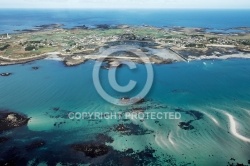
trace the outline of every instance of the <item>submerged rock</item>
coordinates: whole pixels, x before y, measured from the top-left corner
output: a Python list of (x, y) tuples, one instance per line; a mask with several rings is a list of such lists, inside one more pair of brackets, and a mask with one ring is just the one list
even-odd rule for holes
[(144, 107), (141, 107), (137, 108), (132, 108), (131, 112), (136, 113), (141, 113), (145, 112), (146, 108)]
[(1, 73), (0, 76), (9, 76), (13, 74), (11, 73), (5, 72), (7, 73)]
[(38, 67), (32, 67), (33, 70), (38, 70), (40, 68)]
[(180, 122), (178, 126), (183, 129), (186, 130), (190, 130), (194, 129), (194, 126), (191, 125), (191, 123), (197, 120), (203, 119), (204, 115), (204, 114), (198, 111), (192, 110), (184, 110), (180, 108), (176, 108), (175, 111), (180, 112), (182, 112), (191, 116), (195, 119), (191, 120), (187, 121), (189, 122)]
[(134, 151), (133, 149), (129, 149), (122, 151), (113, 150), (110, 155), (106, 158), (105, 157), (103, 164), (101, 165), (110, 165), (110, 163), (115, 163), (115, 165), (129, 166), (136, 165), (159, 165), (161, 164), (157, 163), (157, 157), (154, 156), (155, 150), (149, 147), (145, 147), (147, 148), (141, 151)]
[(92, 143), (85, 143), (81, 144), (75, 144), (71, 146), (74, 150), (82, 152), (84, 152), (86, 156), (93, 158), (94, 158), (105, 155), (106, 154), (109, 152), (109, 148), (108, 146), (104, 144)]
[(119, 103), (124, 104), (141, 104), (147, 101), (143, 98), (136, 98), (122, 97), (121, 99), (120, 97)]
[(85, 155), (89, 157), (94, 158), (101, 157), (101, 160), (96, 159), (94, 160), (90, 160), (89, 164), (92, 165), (101, 165), (105, 166), (114, 165), (121, 165), (125, 166), (136, 165), (159, 165), (155, 163), (157, 158), (154, 156), (155, 150), (151, 148), (147, 147), (146, 148), (145, 150), (141, 151), (134, 151), (134, 150), (130, 148), (123, 151), (114, 150), (113, 148), (108, 146), (104, 144), (96, 143), (90, 142), (92, 143), (75, 144), (71, 146), (74, 150), (81, 152), (84, 152)]
[(106, 154), (112, 151), (113, 151), (113, 149), (105, 144), (107, 143), (111, 143), (115, 140), (113, 138), (107, 135), (100, 133), (102, 134), (98, 134), (95, 138), (96, 139), (88, 142), (78, 143), (71, 145), (71, 148), (75, 150), (80, 152), (84, 152), (86, 156), (93, 158), (94, 158), (105, 155)]
[(11, 112), (0, 112), (0, 132), (3, 131), (8, 130), (19, 127), (26, 125), (27, 125), (28, 122), (30, 118), (27, 118), (26, 116)]
[(152, 133), (153, 131), (146, 129), (142, 128), (140, 125), (136, 125), (136, 124), (131, 123), (129, 124), (119, 124), (118, 126), (114, 126), (116, 127), (112, 130), (120, 132), (121, 134), (128, 135), (143, 135)]
[(27, 147), (26, 145), (26, 150), (29, 151), (36, 149), (37, 149), (44, 146), (45, 145), (45, 141), (41, 140), (37, 140), (33, 142), (29, 145)]
[(60, 107), (56, 107), (52, 108), (53, 111), (57, 111), (60, 110)]
[(46, 29), (50, 29), (59, 28), (65, 25), (63, 24), (45, 24), (43, 25), (39, 25), (34, 27), (41, 29), (41, 30)]
[(114, 129), (117, 131), (122, 131), (120, 132), (129, 131), (129, 127), (128, 129), (125, 125), (122, 124), (120, 124)]
[(96, 140), (100, 143), (111, 143), (115, 140), (113, 138), (107, 135), (103, 134), (98, 134), (96, 138)]
[(178, 126), (182, 129), (186, 130), (190, 130), (194, 129), (194, 125), (193, 127), (191, 124), (192, 121), (187, 121), (189, 122), (180, 122)]

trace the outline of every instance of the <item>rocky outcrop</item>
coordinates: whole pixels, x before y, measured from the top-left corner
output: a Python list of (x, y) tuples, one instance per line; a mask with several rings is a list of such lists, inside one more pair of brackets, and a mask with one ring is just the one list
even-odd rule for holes
[(120, 124), (115, 128), (115, 132), (116, 131), (122, 132), (129, 131), (129, 127), (128, 129), (125, 125), (121, 124)]
[(75, 144), (71, 146), (74, 150), (82, 152), (84, 152), (85, 155), (89, 157), (94, 158), (105, 155), (106, 154), (109, 152), (109, 148), (108, 146), (104, 144), (93, 143), (87, 144), (89, 143), (85, 143), (81, 144)]
[(1, 73), (0, 76), (3, 76), (4, 77), (12, 75), (12, 73), (7, 73), (9, 72), (5, 73)]
[(114, 141), (113, 138), (107, 135), (103, 134), (98, 134), (94, 140), (88, 142), (78, 143), (71, 145), (71, 148), (75, 150), (75, 151), (82, 152), (88, 157), (94, 158), (108, 154), (109, 152), (113, 150), (112, 148), (106, 145), (106, 143), (112, 143)]
[(149, 58), (152, 63), (159, 64), (170, 64), (174, 62), (174, 60), (170, 59), (165, 59), (155, 55), (151, 56), (149, 57), (151, 58)]
[(22, 115), (12, 112), (4, 112), (0, 111), (0, 132), (12, 129), (23, 126), (27, 125), (28, 122), (30, 118), (25, 117), (27, 116)]
[(180, 122), (178, 126), (182, 129), (187, 130), (193, 130), (194, 128), (195, 127), (191, 125), (191, 122), (193, 121), (189, 121), (187, 122)]
[(146, 100), (143, 98), (136, 98), (122, 97), (121, 99), (120, 97), (119, 103), (122, 104), (140, 104), (145, 102)]
[(85, 58), (79, 55), (74, 55), (76, 56), (66, 57), (64, 60), (64, 62), (66, 66), (73, 66), (78, 65), (85, 62), (87, 60)]

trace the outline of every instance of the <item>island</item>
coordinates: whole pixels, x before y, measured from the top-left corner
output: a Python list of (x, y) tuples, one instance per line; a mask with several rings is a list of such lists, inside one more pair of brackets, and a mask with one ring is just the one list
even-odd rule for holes
[[(143, 54), (147, 56), (147, 62), (158, 64), (166, 64), (181, 61), (187, 61), (205, 59), (247, 58), (250, 58), (250, 28), (246, 27), (240, 27), (229, 30), (225, 33), (221, 32), (214, 32), (204, 28), (172, 27), (154, 27), (145, 25), (141, 26), (118, 25), (114, 26), (108, 25), (98, 25), (94, 27), (88, 27), (84, 25), (75, 27), (70, 29), (63, 28), (63, 25), (52, 24), (39, 26), (33, 29), (20, 31), (12, 34), (4, 34), (0, 35), (0, 65), (7, 65), (23, 63), (46, 58), (57, 59), (63, 61), (66, 66), (72, 66), (84, 63), (88, 60), (103, 60), (104, 58), (108, 65), (104, 68), (116, 67), (120, 65), (122, 61), (131, 61), (139, 63), (145, 63), (146, 59), (139, 57), (138, 54)], [(119, 46), (130, 46), (127, 48), (122, 48)]]

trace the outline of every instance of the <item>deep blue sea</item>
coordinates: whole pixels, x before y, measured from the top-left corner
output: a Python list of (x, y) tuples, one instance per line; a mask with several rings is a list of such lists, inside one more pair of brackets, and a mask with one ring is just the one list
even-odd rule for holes
[(40, 25), (52, 24), (56, 23), (60, 24), (64, 24), (66, 28), (71, 28), (75, 26), (83, 25), (90, 26), (94, 26), (98, 24), (106, 24), (117, 25), (121, 24), (138, 25), (148, 25), (160, 27), (167, 26), (174, 26), (197, 27), (221, 29), (230, 28), (250, 26), (250, 10), (210, 10), (206, 9), (202, 10), (175, 10), (173, 9), (143, 10), (88, 10), (84, 9), (80, 10), (61, 10), (56, 9), (52, 10), (44, 9), (38, 9), (34, 10), (30, 9), (0, 9), (0, 33), (7, 33), (13, 32), (16, 30), (29, 29), (35, 26)]

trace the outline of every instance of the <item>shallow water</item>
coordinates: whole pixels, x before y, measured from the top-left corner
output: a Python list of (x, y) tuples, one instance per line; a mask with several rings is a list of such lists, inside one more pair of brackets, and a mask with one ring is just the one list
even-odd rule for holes
[[(92, 160), (82, 154), (71, 149), (69, 145), (79, 142), (84, 142), (95, 139), (97, 133), (105, 133), (113, 138), (114, 142), (108, 144), (115, 150), (122, 152), (130, 148), (139, 152), (147, 148), (154, 149), (152, 160), (150, 159), (151, 164), (170, 165), (182, 165), (190, 163), (189, 165), (226, 165), (230, 163), (242, 163), (247, 165), (250, 152), (250, 85), (250, 60), (244, 59), (231, 59), (227, 60), (181, 62), (167, 65), (154, 65), (154, 82), (150, 92), (146, 97), (147, 101), (139, 106), (122, 107), (113, 105), (102, 99), (96, 91), (92, 81), (93, 61), (74, 67), (65, 67), (62, 62), (50, 60), (42, 60), (20, 65), (6, 66), (0, 66), (0, 73), (9, 72), (14, 74), (8, 77), (0, 77), (0, 108), (22, 113), (31, 118), (27, 126), (4, 132), (0, 136), (7, 136), (12, 139), (1, 144), (0, 160), (6, 159), (7, 151), (13, 147), (19, 152), (17, 156), (30, 160), (38, 159), (39, 163), (55, 163), (59, 162), (66, 163), (98, 163), (106, 160), (98, 158)], [(71, 120), (67, 117), (69, 112), (116, 112), (125, 111), (132, 108), (146, 106), (148, 111), (163, 112), (179, 111), (182, 119), (176, 120), (146, 120), (142, 121), (133, 119), (127, 121), (119, 120)], [(137, 65), (137, 70), (131, 71), (125, 66), (118, 69), (118, 83), (125, 86), (130, 79), (138, 81), (137, 87), (133, 92), (122, 95), (112, 90), (108, 82), (107, 75), (108, 71), (103, 69), (100, 76), (104, 87), (109, 93), (117, 97), (131, 96), (141, 90), (146, 78), (144, 65)], [(113, 130), (117, 124), (131, 124), (136, 124), (146, 132), (137, 132), (127, 135)], [(24, 147), (32, 141), (38, 139), (45, 140), (47, 145), (31, 152), (25, 151)], [(195, 129), (189, 130), (182, 130), (177, 124), (193, 120), (191, 124)], [(109, 159), (119, 160), (114, 156), (105, 156)], [(38, 66), (39, 70), (33, 70), (32, 66)], [(145, 154), (141, 159), (148, 158)], [(196, 111), (195, 115), (190, 110)], [(58, 107), (59, 110), (52, 110)]]

